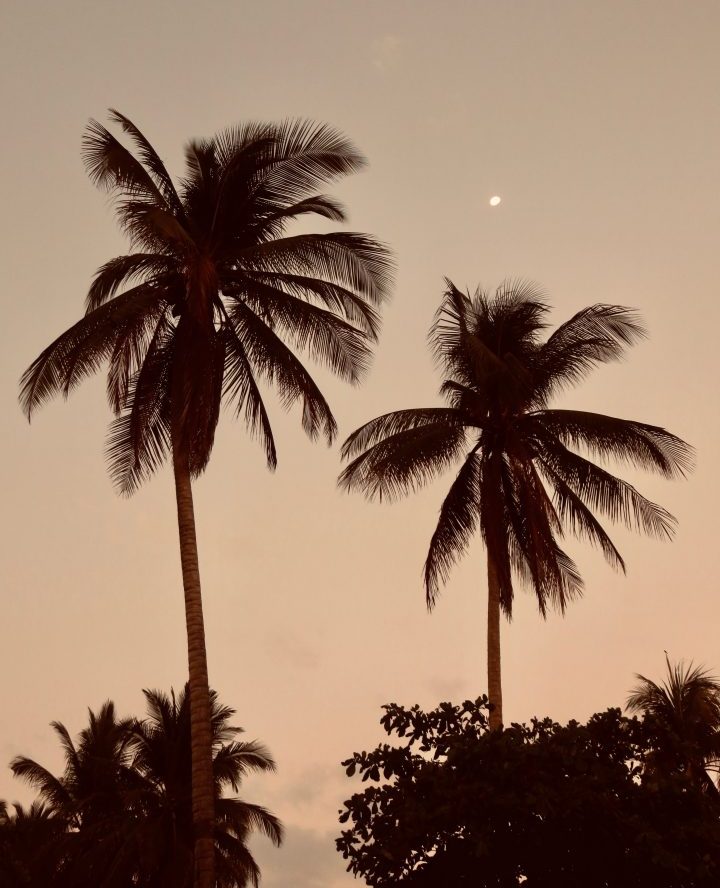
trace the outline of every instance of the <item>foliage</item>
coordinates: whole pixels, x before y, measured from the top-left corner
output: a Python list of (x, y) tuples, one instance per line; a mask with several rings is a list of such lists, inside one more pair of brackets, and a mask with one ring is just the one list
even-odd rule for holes
[(643, 776), (644, 763), (653, 746), (651, 721), (624, 718), (617, 708), (593, 716), (585, 725), (573, 721), (563, 726), (546, 719), (511, 726), (501, 731), (487, 731), (487, 698), (457, 706), (445, 703), (432, 712), (386, 705), (382, 723), (388, 733), (403, 738), (403, 746), (383, 744), (371, 752), (356, 753), (343, 763), (349, 776), (357, 774), (372, 785), (349, 798), (339, 819), (347, 825), (336, 844), (352, 871), (372, 886), (408, 885), (417, 888), (445, 888), (449, 886), (555, 888), (709, 888), (720, 879), (720, 810), (679, 773), (649, 783)]
[[(74, 742), (63, 724), (52, 723), (64, 749), (66, 767), (59, 778), (31, 759), (17, 756), (10, 767), (39, 791), (40, 799), (27, 813), (18, 807), (15, 817), (4, 816), (0, 835), (9, 848), (6, 865), (17, 859), (17, 866), (32, 872), (42, 865), (51, 871), (46, 883), (67, 888), (127, 888), (132, 885), (160, 888), (183, 888), (192, 884), (193, 860), (192, 794), (189, 696), (186, 688), (178, 696), (145, 690), (149, 715), (143, 720), (117, 719), (113, 702), (105, 703), (97, 713), (89, 712), (89, 724)], [(259, 883), (259, 870), (246, 844), (251, 833), (258, 829), (278, 845), (282, 839), (282, 826), (270, 811), (236, 797), (243, 779), (249, 772), (274, 770), (274, 763), (267, 749), (256, 741), (245, 742), (237, 739), (242, 730), (230, 724), (234, 711), (220, 704), (212, 691), (213, 765), (216, 801), (216, 888), (231, 888)], [(39, 876), (30, 884), (46, 884)], [(46, 849), (39, 860), (36, 849)]]
[(663, 539), (673, 534), (674, 518), (628, 484), (576, 452), (576, 447), (601, 460), (613, 459), (672, 478), (684, 475), (691, 466), (691, 448), (661, 427), (584, 411), (549, 409), (551, 397), (582, 380), (597, 364), (615, 360), (645, 332), (634, 312), (621, 306), (598, 304), (581, 310), (543, 341), (548, 306), (535, 286), (512, 280), (501, 285), (492, 298), (479, 288), (473, 296), (465, 295), (449, 281), (430, 333), (430, 341), (444, 378), (440, 391), (448, 406), (395, 411), (367, 422), (346, 440), (342, 454), (351, 461), (340, 477), (341, 486), (363, 490), (369, 497), (395, 497), (416, 489), (461, 460), (462, 465), (442, 505), (425, 564), (425, 584), (428, 607), (432, 608), (455, 560), (465, 550), (474, 532), (479, 530), (497, 574), (502, 607), (509, 617), (513, 608), (513, 574), (531, 585), (543, 615), (551, 604), (562, 610), (583, 588), (576, 566), (557, 541), (567, 529), (597, 545), (611, 565), (624, 570), (624, 561), (596, 517), (597, 513)]
[(0, 884), (5, 888), (49, 888), (62, 886), (63, 861), (62, 856), (62, 840), (67, 825), (40, 802), (35, 802), (27, 809), (16, 803), (9, 812), (6, 803), (0, 801)]
[(720, 681), (706, 669), (681, 662), (672, 666), (666, 653), (667, 678), (660, 684), (638, 674), (639, 683), (628, 698), (627, 706), (630, 711), (643, 713), (651, 720), (656, 734), (652, 768), (659, 773), (683, 772), (707, 792), (717, 795), (718, 791), (708, 771), (720, 771)]
[(333, 437), (337, 428), (330, 407), (295, 352), (299, 350), (351, 383), (359, 380), (367, 365), (370, 345), (380, 327), (377, 309), (388, 293), (391, 265), (385, 248), (369, 236), (350, 232), (287, 234), (292, 221), (311, 215), (342, 222), (346, 216), (340, 204), (316, 189), (363, 167), (364, 159), (346, 138), (329, 126), (299, 120), (278, 124), (248, 123), (187, 144), (185, 175), (176, 185), (153, 147), (129, 119), (113, 110), (110, 119), (128, 137), (132, 151), (97, 121), (91, 121), (83, 141), (84, 162), (94, 184), (115, 196), (117, 216), (134, 252), (109, 260), (97, 272), (88, 293), (85, 316), (46, 348), (22, 377), (21, 403), (28, 416), (51, 395), (68, 395), (84, 378), (108, 364), (107, 393), (116, 418), (110, 429), (107, 452), (111, 473), (121, 492), (129, 493), (161, 464), (171, 447), (183, 455), (193, 476), (203, 470), (210, 457), (222, 399), (244, 417), (250, 431), (260, 439), (271, 467), (276, 465), (276, 447), (259, 383), (274, 385), (284, 406), (301, 403), (303, 428), (311, 436)]

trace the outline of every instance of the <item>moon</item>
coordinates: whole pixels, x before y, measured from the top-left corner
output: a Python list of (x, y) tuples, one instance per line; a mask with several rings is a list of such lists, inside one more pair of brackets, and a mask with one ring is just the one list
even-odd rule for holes
[(494, 195), (496, 196), (491, 197), (489, 201), (490, 206), (494, 207), (498, 206), (501, 202), (501, 200), (502, 200), (500, 196)]

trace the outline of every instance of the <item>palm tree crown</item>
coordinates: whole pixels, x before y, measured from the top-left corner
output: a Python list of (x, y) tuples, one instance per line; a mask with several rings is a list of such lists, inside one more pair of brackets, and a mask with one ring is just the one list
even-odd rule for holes
[[(159, 884), (190, 885), (192, 878), (192, 855), (193, 839), (191, 809), (192, 785), (191, 777), (190, 700), (187, 686), (177, 697), (156, 691), (145, 691), (148, 714), (144, 720), (135, 723), (130, 740), (133, 756), (133, 768), (142, 775), (148, 789), (145, 810), (147, 835), (153, 839), (147, 845), (147, 861)], [(236, 738), (244, 729), (230, 725), (234, 710), (219, 703), (215, 692), (211, 691), (211, 711), (216, 818), (214, 836), (216, 852), (216, 881), (218, 888), (259, 884), (260, 871), (246, 844), (252, 832), (256, 830), (266, 835), (276, 846), (282, 842), (283, 830), (279, 820), (264, 808), (236, 797), (243, 780), (251, 772), (270, 772), (275, 770), (275, 762), (266, 747), (257, 741), (241, 741)]]
[[(11, 764), (13, 772), (39, 790), (39, 799), (28, 812), (36, 843), (47, 833), (46, 868), (52, 864), (53, 884), (78, 888), (126, 888), (129, 884), (157, 888), (189, 888), (193, 881), (194, 845), (192, 807), (192, 760), (190, 699), (187, 685), (179, 695), (146, 690), (147, 715), (146, 719), (117, 719), (113, 702), (106, 702), (97, 713), (89, 711), (89, 724), (74, 742), (64, 725), (53, 722), (65, 756), (65, 772), (58, 778), (32, 759), (17, 756)], [(215, 691), (210, 691), (215, 812), (216, 888), (242, 888), (259, 883), (260, 870), (246, 844), (251, 834), (259, 830), (279, 846), (284, 832), (278, 819), (266, 809), (236, 796), (244, 778), (248, 773), (273, 771), (276, 765), (267, 749), (257, 741), (244, 742), (237, 739), (243, 729), (230, 725), (234, 710), (219, 703)], [(21, 809), (10, 825), (23, 825)], [(14, 849), (24, 851), (12, 835)], [(4, 810), (0, 804), (0, 827), (3, 823)]]
[(43, 803), (49, 806), (55, 816), (64, 820), (68, 826), (75, 828), (82, 823), (87, 827), (92, 824), (102, 825), (122, 809), (123, 804), (119, 797), (119, 789), (131, 787), (130, 768), (131, 757), (129, 747), (131, 720), (118, 719), (113, 702), (107, 700), (98, 712), (88, 711), (88, 726), (80, 732), (77, 742), (73, 740), (67, 728), (60, 722), (52, 722), (52, 726), (62, 746), (65, 758), (65, 770), (62, 777), (57, 777), (33, 760), (22, 756), (15, 757), (10, 765), (14, 774), (24, 779), (39, 790)]
[(681, 662), (672, 665), (666, 653), (667, 677), (662, 683), (657, 683), (642, 675), (635, 675), (639, 682), (628, 697), (627, 707), (630, 711), (640, 713), (652, 719), (658, 731), (658, 747), (654, 762), (655, 769), (664, 770), (680, 767), (706, 790), (714, 791), (715, 787), (707, 772), (720, 770), (720, 680), (704, 667)]
[(301, 402), (303, 427), (310, 436), (322, 435), (331, 441), (337, 429), (330, 407), (292, 349), (301, 349), (349, 382), (357, 382), (366, 368), (370, 342), (378, 335), (378, 306), (386, 296), (390, 278), (389, 253), (371, 237), (353, 232), (286, 235), (288, 223), (310, 213), (340, 222), (345, 216), (340, 204), (315, 190), (318, 186), (359, 169), (365, 161), (348, 140), (330, 127), (297, 120), (280, 125), (248, 124), (187, 145), (185, 174), (176, 187), (153, 147), (131, 121), (115, 110), (109, 117), (130, 137), (134, 154), (97, 121), (90, 122), (83, 144), (85, 164), (94, 183), (116, 195), (119, 220), (134, 251), (106, 262), (98, 271), (88, 293), (85, 316), (44, 350), (22, 377), (21, 405), (28, 415), (54, 393), (67, 394), (85, 377), (108, 362), (107, 396), (117, 418), (109, 431), (108, 456), (111, 473), (122, 492), (129, 493), (163, 461), (171, 444), (187, 456), (191, 473), (196, 476), (209, 461), (222, 397), (235, 407), (262, 442), (270, 467), (276, 464), (276, 447), (258, 382), (274, 383), (285, 406)]
[(461, 459), (463, 463), (442, 505), (424, 568), (427, 605), (432, 608), (451, 567), (478, 528), (487, 549), (490, 591), (509, 618), (512, 612), (515, 577), (529, 583), (544, 616), (551, 605), (563, 611), (570, 600), (582, 591), (582, 581), (575, 564), (557, 542), (568, 529), (598, 545), (613, 567), (624, 569), (623, 560), (595, 513), (661, 538), (671, 537), (675, 521), (667, 511), (642, 496), (637, 490), (576, 451), (580, 447), (599, 459), (614, 458), (671, 478), (684, 475), (691, 466), (691, 450), (684, 442), (660, 427), (594, 413), (549, 408), (551, 397), (579, 381), (598, 363), (616, 359), (645, 332), (635, 314), (624, 307), (600, 304), (583, 309), (543, 341), (548, 306), (534, 285), (506, 281), (492, 297), (479, 289), (472, 295), (462, 293), (449, 281), (430, 333), (430, 342), (445, 377), (440, 391), (448, 406), (395, 411), (370, 421), (353, 433), (343, 445), (343, 456), (352, 460), (340, 476), (341, 487), (363, 490), (370, 498), (394, 497), (416, 489)]
[(6, 803), (0, 799), (0, 884), (5, 888), (26, 888), (30, 886), (42, 886), (63, 888), (59, 878), (63, 863), (62, 858), (61, 841), (66, 825), (62, 819), (55, 817), (49, 808), (35, 800), (28, 809), (15, 802), (10, 813)]

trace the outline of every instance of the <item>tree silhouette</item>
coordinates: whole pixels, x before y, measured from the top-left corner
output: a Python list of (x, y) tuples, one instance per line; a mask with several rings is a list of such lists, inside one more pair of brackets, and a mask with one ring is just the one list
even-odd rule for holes
[(107, 394), (116, 418), (110, 428), (107, 452), (110, 470), (119, 489), (128, 495), (170, 455), (174, 471), (187, 628), (193, 746), (193, 810), (198, 888), (211, 888), (213, 881), (213, 795), (209, 687), (191, 480), (200, 474), (209, 462), (222, 399), (232, 405), (264, 447), (269, 468), (276, 467), (276, 448), (259, 383), (274, 384), (285, 407), (301, 403), (303, 427), (310, 437), (335, 438), (336, 424), (328, 402), (293, 350), (299, 350), (353, 384), (361, 378), (379, 327), (377, 309), (389, 291), (390, 265), (387, 251), (371, 237), (352, 232), (286, 235), (287, 224), (311, 213), (342, 222), (345, 212), (335, 200), (316, 191), (320, 186), (359, 169), (365, 161), (347, 139), (327, 126), (300, 121), (272, 124), (251, 123), (187, 145), (185, 174), (176, 187), (155, 149), (129, 119), (113, 110), (109, 117), (129, 137), (133, 152), (95, 120), (90, 122), (83, 141), (84, 163), (93, 182), (116, 197), (117, 218), (134, 251), (106, 262), (98, 271), (88, 292), (85, 316), (46, 348), (22, 376), (21, 404), (28, 416), (51, 395), (68, 393), (86, 376), (108, 363)]
[(424, 568), (427, 605), (431, 610), (453, 564), (478, 529), (487, 550), (488, 598), (488, 681), (492, 729), (502, 726), (500, 612), (511, 616), (516, 578), (531, 586), (543, 617), (551, 605), (564, 612), (568, 602), (582, 591), (582, 580), (574, 563), (557, 542), (566, 529), (598, 545), (612, 566), (625, 570), (622, 557), (594, 513), (663, 539), (672, 536), (675, 519), (628, 484), (573, 450), (580, 447), (599, 459), (613, 458), (670, 477), (683, 476), (690, 466), (691, 448), (661, 427), (577, 410), (550, 409), (547, 404), (557, 392), (580, 381), (596, 364), (615, 359), (644, 332), (634, 312), (616, 305), (595, 305), (581, 310), (542, 342), (548, 308), (534, 285), (505, 281), (492, 297), (478, 289), (473, 296), (463, 294), (449, 281), (430, 333), (430, 342), (445, 377), (440, 391), (449, 406), (394, 411), (366, 423), (345, 441), (342, 456), (352, 460), (340, 476), (341, 487), (362, 490), (369, 498), (395, 497), (415, 490), (462, 458), (462, 465), (442, 505)]
[(712, 888), (720, 877), (720, 821), (717, 804), (677, 771), (659, 785), (643, 779), (643, 762), (652, 754), (654, 739), (649, 721), (624, 718), (618, 708), (593, 715), (585, 725), (573, 720), (563, 726), (547, 718), (510, 726), (502, 731), (488, 731), (487, 697), (457, 705), (445, 702), (431, 712), (389, 704), (380, 723), (393, 738), (370, 751), (356, 752), (343, 763), (349, 776), (362, 776), (363, 785), (346, 802), (340, 813), (342, 832), (335, 844), (351, 872), (369, 886), (420, 888), (516, 888), (524, 884), (536, 888)]
[[(151, 888), (190, 888), (194, 880), (194, 839), (192, 809), (192, 762), (190, 701), (187, 687), (177, 696), (146, 690), (148, 714), (144, 720), (117, 719), (112, 701), (103, 705), (98, 713), (89, 712), (89, 724), (74, 743), (63, 724), (53, 723), (65, 756), (65, 771), (59, 778), (30, 758), (18, 757), (10, 764), (14, 773), (39, 790), (39, 799), (26, 814), (21, 809), (12, 821), (5, 813), (0, 830), (0, 843), (7, 837), (7, 866), (43, 868), (48, 877), (35, 883), (74, 888), (127, 888), (130, 884)], [(244, 776), (252, 772), (274, 770), (274, 763), (266, 748), (256, 741), (242, 742), (236, 739), (243, 730), (229, 724), (235, 710), (219, 704), (215, 691), (210, 691), (215, 822), (213, 839), (216, 851), (216, 888), (241, 888), (259, 883), (259, 869), (246, 844), (251, 833), (259, 829), (277, 845), (282, 841), (282, 828), (276, 817), (262, 807), (236, 797)], [(28, 853), (29, 841), (34, 842), (38, 854)], [(31, 818), (33, 831), (21, 820)]]
[(128, 804), (129, 796), (143, 785), (131, 768), (131, 756), (129, 748), (131, 719), (118, 719), (113, 701), (107, 701), (97, 713), (89, 710), (87, 727), (81, 731), (76, 743), (63, 723), (53, 721), (52, 726), (62, 746), (65, 762), (64, 774), (56, 776), (35, 760), (22, 756), (16, 757), (11, 763), (12, 772), (39, 791), (39, 800), (56, 822), (64, 825), (64, 831), (56, 837), (61, 866), (57, 876), (61, 883), (84, 888), (101, 885), (111, 888), (127, 884), (127, 873), (119, 868), (118, 854), (123, 845), (122, 833), (125, 824), (136, 819), (137, 809)]
[[(192, 839), (191, 794), (190, 704), (187, 688), (177, 697), (156, 691), (145, 691), (149, 716), (134, 726), (130, 742), (133, 753), (133, 767), (147, 782), (143, 829), (142, 858), (153, 884), (183, 887), (192, 885), (193, 843)], [(216, 852), (216, 886), (220, 888), (259, 884), (259, 869), (246, 844), (251, 831), (259, 830), (279, 846), (283, 832), (279, 821), (264, 808), (226, 794), (227, 789), (237, 793), (244, 777), (250, 772), (275, 770), (275, 764), (267, 749), (257, 741), (243, 742), (235, 739), (243, 730), (229, 724), (235, 710), (218, 703), (216, 693), (211, 691), (211, 714), (213, 745), (213, 768), (216, 817), (214, 836)]]
[(33, 888), (43, 886), (50, 888), (61, 888), (63, 867), (62, 842), (66, 827), (64, 821), (54, 816), (50, 809), (38, 802), (34, 802), (28, 809), (15, 802), (10, 813), (6, 803), (0, 800), (0, 884), (5, 888)]
[(720, 765), (720, 681), (705, 668), (681, 662), (672, 665), (666, 653), (667, 677), (660, 685), (640, 674), (636, 675), (638, 683), (627, 700), (627, 707), (630, 711), (645, 714), (654, 725), (656, 733), (656, 748), (649, 768), (657, 775), (665, 775), (680, 770), (704, 790), (715, 796), (719, 793), (707, 770), (717, 771)]

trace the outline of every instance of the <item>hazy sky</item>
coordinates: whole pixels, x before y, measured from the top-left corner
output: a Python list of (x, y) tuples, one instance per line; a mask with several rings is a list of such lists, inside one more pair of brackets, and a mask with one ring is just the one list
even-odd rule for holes
[[(3, 313), (0, 388), (3, 427), (0, 688), (0, 763), (21, 752), (59, 769), (62, 758), (48, 723), (59, 718), (75, 733), (86, 722), (86, 709), (112, 697), (123, 713), (142, 713), (142, 688), (180, 686), (187, 676), (184, 619), (171, 473), (165, 469), (129, 501), (116, 497), (106, 473), (102, 449), (108, 416), (102, 376), (83, 385), (67, 403), (51, 403), (28, 427), (16, 404), (18, 376), (39, 351), (79, 316), (90, 277), (103, 261), (126, 250), (105, 197), (91, 186), (80, 163), (79, 140), (87, 119), (115, 106), (139, 124), (175, 173), (180, 173), (183, 143), (242, 120), (305, 116), (335, 124), (369, 156), (369, 169), (333, 190), (350, 208), (350, 226), (391, 243), (400, 265), (372, 374), (356, 391), (321, 376), (344, 436), (363, 421), (393, 408), (435, 404), (438, 380), (424, 341), (446, 274), (459, 286), (496, 285), (505, 276), (531, 277), (547, 288), (556, 323), (593, 302), (616, 302), (640, 308), (652, 334), (621, 364), (603, 368), (561, 403), (664, 425), (698, 447), (698, 470), (688, 483), (627, 476), (678, 516), (677, 541), (664, 545), (616, 532), (629, 575), (617, 576), (588, 547), (576, 547), (588, 592), (563, 618), (540, 619), (530, 596), (519, 595), (514, 622), (503, 629), (506, 720), (549, 714), (561, 721), (622, 703), (637, 671), (659, 676), (664, 652), (720, 667), (716, 570), (719, 437), (717, 378), (720, 109), (718, 102), (720, 6), (717, 2), (540, 2), (315, 2), (16, 2), (4, 3), (0, 53), (3, 133), (1, 229)], [(284, 850), (257, 843), (267, 888), (340, 888), (352, 882), (333, 846), (339, 804), (356, 789), (337, 762), (380, 739), (379, 706), (389, 701), (430, 706), (484, 692), (485, 582), (480, 544), (454, 573), (432, 617), (425, 610), (420, 571), (448, 476), (408, 502), (378, 506), (336, 491), (339, 451), (308, 443), (295, 416), (273, 407), (280, 451), (276, 475), (266, 472), (262, 452), (229, 413), (222, 422), (210, 468), (195, 487), (211, 681), (248, 731), (268, 744), (279, 762), (278, 774), (249, 781), (247, 796), (274, 809), (289, 828)], [(1, 768), (0, 798), (29, 800), (32, 793)]]

